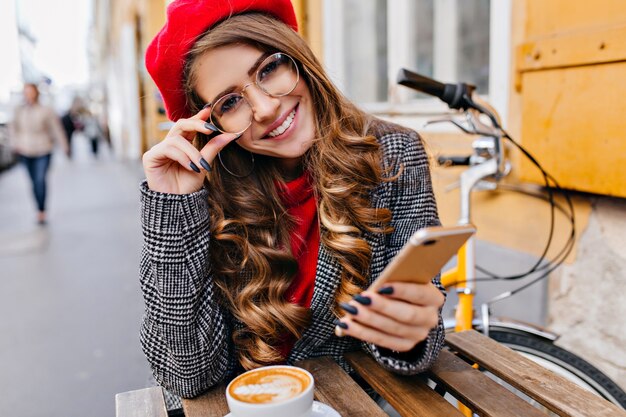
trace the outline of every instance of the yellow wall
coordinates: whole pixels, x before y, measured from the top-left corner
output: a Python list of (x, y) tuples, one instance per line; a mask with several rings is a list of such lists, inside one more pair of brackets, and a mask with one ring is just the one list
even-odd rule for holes
[(323, 55), (323, 30), (322, 7), (322, 0), (292, 0), (297, 17), (299, 26), (299, 32), (306, 40), (318, 59), (322, 61)]
[[(157, 111), (163, 106), (157, 100), (157, 88), (148, 73), (145, 71), (140, 74), (140, 81), (142, 84), (142, 99), (144, 133), (143, 138), (143, 147), (142, 151), (145, 151), (161, 140), (165, 133), (157, 129), (158, 124), (167, 121), (167, 117)], [(165, 12), (165, 0), (142, 0), (140, 4), (141, 28), (140, 27), (142, 55), (138, 58), (143, 62), (146, 47), (161, 28), (165, 22), (166, 17)]]
[[(520, 132), (522, 142), (556, 178), (563, 187), (586, 192), (626, 197), (626, 125), (624, 121), (626, 113), (626, 3), (620, 0), (599, 0), (592, 2), (584, 0), (526, 0), (517, 2), (517, 7), (524, 19), (520, 42), (517, 46), (515, 68), (516, 104), (513, 108), (521, 117)], [(525, 160), (520, 158), (521, 167), (520, 176), (522, 180), (541, 182), (540, 174)]]
[[(156, 143), (162, 138), (163, 132), (158, 131), (157, 126), (160, 122), (166, 121), (166, 117), (158, 113), (157, 90), (155, 84), (145, 70), (144, 61), (145, 50), (148, 44), (165, 22), (165, 0), (111, 0), (108, 4), (108, 10), (102, 10), (101, 13), (106, 13), (111, 17), (99, 16), (97, 23), (101, 25), (109, 25), (99, 32), (103, 33), (104, 39), (100, 39), (99, 62), (104, 79), (113, 78), (126, 80), (136, 78), (138, 87), (136, 93), (125, 91), (119, 85), (110, 92), (111, 95), (118, 95), (113, 102), (121, 102), (130, 108), (138, 110), (139, 120), (136, 121), (128, 117), (123, 118), (120, 130), (121, 134), (122, 147), (130, 146), (132, 150), (125, 149), (123, 153), (135, 156), (139, 155)], [(134, 31), (136, 47), (133, 58), (135, 71), (129, 74), (128, 57), (123, 57), (120, 45), (122, 32), (130, 27)], [(136, 131), (139, 138), (138, 144), (128, 145), (129, 131)]]

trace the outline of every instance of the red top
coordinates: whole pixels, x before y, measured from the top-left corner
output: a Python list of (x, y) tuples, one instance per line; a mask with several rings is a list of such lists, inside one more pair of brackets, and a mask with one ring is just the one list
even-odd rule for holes
[[(320, 238), (319, 227), (317, 216), (317, 206), (312, 187), (310, 176), (306, 171), (303, 175), (287, 183), (285, 187), (278, 187), (279, 195), (289, 214), (296, 219), (296, 225), (290, 233), (290, 242), (291, 252), (298, 264), (298, 271), (294, 277), (291, 285), (285, 294), (286, 299), (303, 307), (309, 308), (313, 294)], [(291, 336), (277, 347), (285, 359), (293, 347), (295, 341)]]

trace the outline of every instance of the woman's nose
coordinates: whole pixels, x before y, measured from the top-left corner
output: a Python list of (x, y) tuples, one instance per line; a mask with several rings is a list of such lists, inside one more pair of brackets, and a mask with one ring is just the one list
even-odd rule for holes
[(272, 97), (260, 90), (258, 86), (253, 85), (246, 89), (246, 98), (252, 107), (254, 120), (258, 122), (264, 122), (268, 120), (273, 121), (278, 115), (280, 104), (280, 98)]

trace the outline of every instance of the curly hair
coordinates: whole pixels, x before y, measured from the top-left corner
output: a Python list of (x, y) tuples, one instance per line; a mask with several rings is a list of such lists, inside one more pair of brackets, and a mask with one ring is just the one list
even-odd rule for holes
[[(270, 16), (258, 13), (250, 13), (229, 17), (199, 38), (188, 56), (185, 69), (185, 89), (189, 108), (196, 113), (204, 105), (195, 92), (195, 62), (204, 53), (217, 47), (235, 44), (250, 45), (264, 52), (283, 52), (293, 57), (298, 64), (302, 81), (306, 82), (316, 107), (324, 110), (315, 112), (316, 133), (312, 146), (303, 157), (303, 168), (310, 173), (318, 206), (321, 244), (325, 245), (341, 266), (341, 280), (335, 296), (334, 312), (338, 315), (337, 303), (348, 300), (366, 286), (371, 257), (371, 249), (363, 237), (365, 232), (390, 233), (391, 211), (371, 207), (370, 194), (383, 178), (378, 141), (367, 133), (374, 121), (343, 96), (330, 81), (309, 47), (301, 37), (286, 25)], [(310, 311), (285, 299), (284, 295), (291, 283), (298, 267), (296, 260), (289, 252), (289, 232), (296, 222), (287, 212), (277, 192), (276, 181), (282, 182), (275, 158), (255, 154), (254, 173), (242, 178), (232, 176), (217, 163), (207, 178), (211, 224), (210, 256), (214, 281), (220, 290), (221, 301), (244, 326), (233, 330), (233, 340), (240, 364), (246, 370), (284, 360), (276, 347), (289, 335), (298, 339), (310, 321)], [(246, 172), (250, 165), (250, 154), (234, 143), (222, 150), (221, 156), (232, 171)], [(206, 135), (198, 134), (194, 143), (199, 149), (207, 143)]]

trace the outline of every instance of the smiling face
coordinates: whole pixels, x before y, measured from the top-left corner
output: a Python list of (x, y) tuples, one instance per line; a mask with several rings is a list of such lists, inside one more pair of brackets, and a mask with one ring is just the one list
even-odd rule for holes
[(237, 144), (250, 152), (278, 158), (284, 169), (291, 170), (297, 169), (303, 155), (311, 147), (315, 134), (315, 124), (311, 94), (305, 81), (301, 77), (294, 89), (287, 95), (280, 97), (269, 96), (254, 83), (257, 69), (263, 57), (268, 56), (263, 51), (248, 45), (237, 44), (220, 47), (209, 51), (198, 57), (194, 65), (195, 81), (194, 88), (198, 96), (206, 103), (214, 103), (226, 91), (233, 91), (239, 93), (245, 88), (243, 94), (252, 108), (252, 123), (243, 133)]

